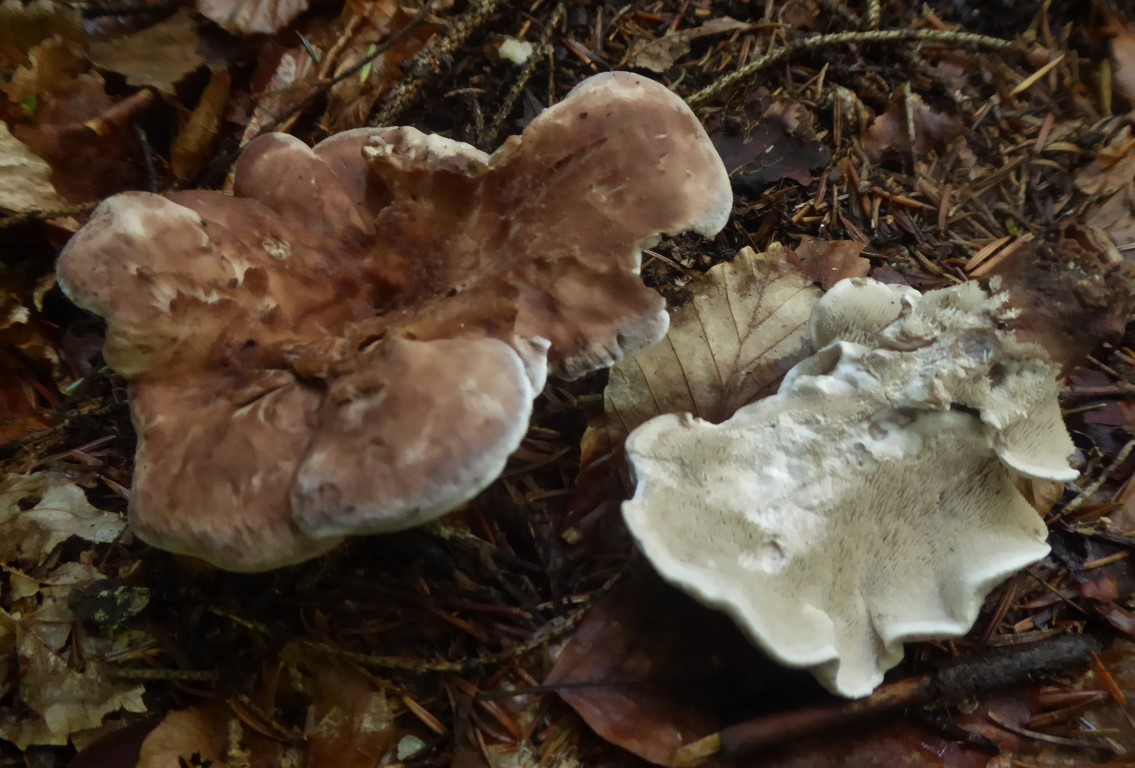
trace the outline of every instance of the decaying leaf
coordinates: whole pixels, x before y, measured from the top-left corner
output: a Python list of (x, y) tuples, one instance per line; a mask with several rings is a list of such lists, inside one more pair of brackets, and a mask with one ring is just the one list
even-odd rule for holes
[(315, 654), (300, 645), (286, 647), (282, 655), (292, 674), (294, 684), (310, 697), (311, 703), (307, 736), (309, 765), (333, 765), (343, 768), (367, 768), (381, 764), (384, 757), (394, 749), (403, 731), (394, 723), (394, 714), (383, 691), (375, 687), (357, 670), (339, 661)]
[(283, 28), (309, 7), (309, 0), (196, 0), (197, 11), (227, 31), (238, 34), (271, 34)]
[(51, 182), (51, 167), (25, 144), (14, 137), (5, 123), (0, 121), (0, 210), (15, 213), (21, 213), (38, 210), (50, 210), (61, 207), (63, 203)]
[(874, 120), (862, 139), (863, 147), (873, 161), (878, 161), (891, 152), (912, 153), (916, 156), (922, 156), (934, 149), (942, 147), (962, 134), (963, 127), (960, 121), (951, 115), (942, 114), (928, 107), (917, 94), (908, 92), (904, 89), (895, 96), (886, 112)]
[(1092, 161), (1077, 172), (1075, 178), (1076, 187), (1091, 199), (1082, 216), (1083, 223), (1100, 230), (1108, 235), (1117, 248), (1126, 249), (1135, 244), (1135, 139), (1130, 126), (1124, 126), (1102, 147), (1098, 149)]
[(544, 681), (604, 739), (658, 765), (669, 765), (676, 749), (729, 723), (731, 702), (753, 696), (765, 686), (791, 676), (793, 685), (812, 690), (809, 680), (778, 669), (762, 658), (724, 617), (701, 606), (662, 582), (655, 574), (645, 570), (635, 574), (592, 607)]
[(681, 58), (690, 52), (692, 42), (703, 37), (727, 33), (747, 29), (750, 24), (725, 16), (711, 19), (697, 27), (678, 31), (669, 31), (660, 38), (635, 41), (631, 46), (627, 60), (629, 66), (660, 73), (665, 72)]
[(749, 130), (740, 134), (726, 133), (714, 134), (713, 140), (736, 189), (759, 192), (768, 185), (788, 178), (800, 184), (809, 184), (812, 180), (812, 170), (827, 165), (831, 159), (830, 149), (816, 138), (813, 114), (801, 104), (778, 100), (771, 103)]
[(93, 62), (99, 67), (125, 76), (129, 85), (153, 87), (172, 96), (176, 84), (206, 62), (199, 51), (200, 42), (195, 21), (183, 10), (152, 26), (122, 37), (92, 43), (90, 55)]
[(63, 475), (49, 472), (40, 472), (32, 475), (9, 475), (0, 477), (0, 561), (35, 565), (43, 562), (57, 546), (74, 535), (93, 543), (111, 543), (121, 535), (125, 528), (125, 520), (117, 514), (96, 509), (88, 502), (85, 492)]
[(70, 591), (102, 576), (91, 566), (72, 561), (57, 568), (41, 587), (41, 603), (25, 615), (0, 611), (0, 650), (15, 650), (21, 664), (17, 693), (21, 709), (0, 707), (0, 737), (24, 749), (31, 745), (65, 745), (76, 732), (98, 728), (106, 715), (120, 711), (139, 713), (147, 711), (142, 698), (144, 687), (140, 684), (114, 680), (106, 675), (101, 659), (107, 651), (106, 642), (84, 637), (82, 641), (70, 631), (77, 621), (66, 603)]
[(614, 366), (605, 393), (606, 427), (613, 445), (620, 445), (630, 431), (650, 418), (663, 413), (689, 412), (714, 423), (725, 419), (740, 406), (774, 391), (785, 373), (809, 352), (807, 321), (821, 293), (801, 269), (790, 249), (774, 243), (762, 254), (745, 247), (732, 262), (721, 264), (709, 270), (703, 280), (691, 284), (692, 300), (673, 311), (668, 335), (659, 343)]

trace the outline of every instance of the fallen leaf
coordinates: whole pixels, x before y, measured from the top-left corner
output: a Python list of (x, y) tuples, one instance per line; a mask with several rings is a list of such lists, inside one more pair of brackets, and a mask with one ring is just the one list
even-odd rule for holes
[(660, 38), (634, 42), (630, 48), (627, 59), (629, 66), (660, 73), (667, 71), (678, 60), (690, 52), (692, 42), (703, 37), (727, 33), (750, 28), (750, 24), (728, 17), (718, 17), (709, 20), (697, 27), (678, 31), (669, 31)]
[(8, 83), (0, 87), (13, 104), (26, 105), (34, 99), (36, 115), (42, 110), (45, 96), (65, 86), (88, 69), (88, 63), (82, 49), (77, 43), (54, 36), (44, 41), (29, 51), (25, 63), (13, 72)]
[(322, 128), (330, 133), (343, 131), (365, 126), (374, 106), (403, 76), (401, 64), (420, 51), (425, 42), (440, 28), (435, 25), (420, 25), (409, 34), (376, 56), (377, 46), (408, 23), (413, 16), (391, 0), (376, 1), (356, 4), (356, 14), (345, 26), (358, 27), (362, 30), (351, 36), (349, 46), (338, 56), (333, 73), (336, 78), (341, 77), (367, 60), (372, 60), (349, 76), (344, 77), (331, 87), (325, 112), (320, 124)]
[(289, 645), (281, 654), (299, 684), (310, 697), (310, 714), (307, 735), (309, 765), (334, 765), (338, 768), (368, 768), (382, 764), (383, 758), (394, 749), (404, 732), (394, 723), (394, 714), (383, 691), (370, 684), (365, 676), (343, 662), (317, 654), (300, 645)]
[(845, 278), (866, 277), (870, 268), (870, 261), (860, 256), (866, 245), (857, 241), (822, 241), (806, 236), (794, 250), (803, 272), (809, 279), (820, 284), (826, 292), (836, 283)]
[(56, 36), (79, 42), (84, 40), (80, 8), (46, 0), (36, 0), (26, 4), (18, 0), (3, 0), (0, 4), (0, 57), (15, 63), (23, 62), (31, 49), (44, 40)]
[(142, 743), (136, 768), (169, 768), (173, 766), (206, 765), (225, 766), (228, 748), (227, 720), (229, 713), (224, 704), (214, 703), (209, 705), (171, 712), (149, 734)]
[(316, 69), (309, 54), (300, 47), (284, 53), (277, 61), (255, 107), (241, 138), (241, 147), (261, 133), (277, 129), (279, 121), (284, 119), (318, 88)]
[(1135, 244), (1135, 140), (1130, 126), (1125, 126), (1098, 150), (1091, 163), (1078, 170), (1075, 176), (1076, 187), (1090, 199), (1081, 217), (1084, 224), (1102, 231), (1110, 238), (1117, 248), (1125, 250)]
[(231, 77), (227, 69), (212, 73), (210, 81), (202, 93), (197, 106), (181, 126), (171, 148), (171, 167), (176, 177), (183, 181), (195, 178), (208, 159), (216, 142), (223, 112), (229, 96)]
[(32, 475), (8, 475), (0, 477), (0, 561), (37, 565), (43, 562), (57, 546), (73, 536), (95, 543), (112, 543), (124, 532), (126, 521), (117, 514), (96, 509), (88, 502), (85, 492), (64, 475), (50, 472), (40, 472)]
[(661, 342), (612, 367), (604, 398), (611, 443), (619, 446), (632, 429), (658, 414), (688, 412), (715, 424), (729, 417), (738, 407), (775, 391), (783, 375), (809, 352), (807, 325), (812, 309), (822, 293), (802, 271), (792, 251), (774, 242), (765, 253), (742, 248), (733, 261), (710, 268), (703, 279), (689, 285), (693, 299), (672, 312), (669, 333)]
[(187, 11), (182, 10), (167, 19), (139, 31), (117, 38), (92, 42), (89, 56), (96, 66), (125, 76), (128, 85), (139, 87), (149, 86), (173, 96), (175, 86), (206, 62), (199, 52), (200, 41), (195, 23)]
[[(144, 686), (111, 679), (103, 671), (103, 664), (96, 655), (87, 651), (76, 655), (84, 660), (81, 669), (73, 669), (59, 652), (63, 642), (43, 633), (42, 629), (63, 627), (68, 634), (74, 617), (67, 612), (63, 600), (53, 603), (59, 610), (46, 618), (40, 611), (24, 619), (0, 610), (0, 648), (4, 645), (4, 635), (17, 637), (15, 647), (19, 660), (18, 697), (23, 709), (0, 709), (0, 738), (13, 742), (20, 750), (32, 745), (66, 745), (73, 733), (98, 728), (106, 715), (121, 711), (140, 713), (147, 711), (143, 700)], [(89, 566), (81, 566), (91, 572), (96, 572)]]
[(831, 159), (831, 151), (816, 138), (812, 114), (802, 105), (778, 101), (772, 104), (750, 130), (741, 134), (721, 133), (713, 135), (713, 140), (736, 189), (759, 193), (767, 186), (783, 179), (789, 179), (803, 185), (812, 183), (812, 170), (827, 165)]
[(592, 607), (544, 681), (602, 738), (658, 765), (670, 765), (675, 750), (724, 726), (735, 713), (736, 704), (790, 680), (797, 692), (815, 693), (816, 687), (802, 675), (777, 668), (754, 649), (726, 617), (699, 605), (666, 585), (650, 571), (635, 574)]
[(1131, 106), (1135, 107), (1135, 25), (1128, 24), (1123, 26), (1117, 26), (1116, 35), (1111, 42), (1111, 56), (1114, 63), (1114, 82)]
[[(863, 146), (870, 158), (877, 162), (889, 153), (896, 152), (912, 153), (916, 156), (924, 156), (932, 150), (941, 148), (962, 134), (963, 126), (957, 118), (939, 113), (928, 107), (917, 94), (907, 92), (905, 88), (899, 91), (886, 112), (876, 118), (862, 138)], [(913, 148), (909, 128), (909, 122), (913, 123)], [(908, 104), (913, 114), (908, 116)]]
[(0, 210), (16, 213), (22, 213), (39, 210), (52, 210), (60, 207), (64, 204), (51, 182), (51, 167), (25, 144), (12, 135), (6, 123), (0, 121)]
[(309, 7), (309, 0), (197, 0), (196, 5), (198, 12), (227, 31), (237, 34), (272, 34), (283, 28)]

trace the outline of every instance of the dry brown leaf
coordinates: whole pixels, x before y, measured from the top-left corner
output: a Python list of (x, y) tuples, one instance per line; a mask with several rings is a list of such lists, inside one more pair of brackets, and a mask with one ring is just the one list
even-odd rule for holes
[(13, 136), (6, 123), (0, 121), (0, 210), (15, 213), (22, 213), (37, 210), (49, 210), (61, 207), (63, 203), (51, 182), (51, 167), (25, 144)]
[(857, 241), (821, 241), (806, 236), (794, 250), (804, 273), (808, 278), (820, 284), (826, 292), (836, 283), (845, 278), (866, 277), (870, 268), (870, 261), (860, 256), (866, 245)]
[(26, 105), (33, 99), (37, 102), (35, 111), (37, 115), (42, 108), (45, 95), (64, 87), (88, 68), (86, 57), (81, 47), (75, 42), (55, 37), (44, 41), (30, 50), (25, 63), (14, 71), (8, 83), (0, 87), (12, 103)]
[(801, 270), (791, 250), (774, 243), (762, 254), (745, 247), (733, 261), (713, 267), (702, 280), (691, 284), (692, 300), (672, 312), (670, 330), (664, 340), (613, 367), (604, 396), (608, 430), (612, 445), (620, 445), (630, 431), (650, 418), (665, 413), (688, 412), (715, 423), (727, 418), (740, 406), (774, 392), (784, 374), (809, 352), (807, 325), (813, 306), (822, 293)]
[[(223, 704), (215, 703), (206, 706), (170, 712), (142, 743), (136, 768), (169, 768), (180, 765), (211, 765), (215, 768), (224, 768), (228, 744), (226, 721), (228, 713)], [(191, 763), (190, 758), (195, 755), (199, 756), (196, 762)]]
[(63, 475), (50, 472), (41, 472), (31, 475), (7, 475), (0, 478), (0, 561), (37, 565), (43, 562), (57, 546), (72, 536), (77, 536), (89, 542), (108, 543), (115, 541), (125, 530), (125, 520), (118, 514), (98, 510), (89, 503), (84, 491)]
[(226, 69), (212, 73), (210, 81), (202, 93), (197, 106), (189, 116), (178, 132), (171, 149), (171, 166), (175, 176), (183, 181), (195, 178), (210, 156), (215, 145), (222, 118), (228, 99), (231, 83), (231, 74)]
[(228, 31), (237, 34), (271, 34), (283, 28), (310, 6), (308, 0), (197, 0), (196, 4), (198, 12)]
[(312, 652), (303, 646), (290, 645), (281, 653), (297, 681), (310, 696), (309, 727), (307, 731), (308, 761), (311, 766), (334, 765), (340, 768), (367, 768), (381, 764), (384, 757), (393, 750), (403, 732), (395, 725), (394, 715), (382, 690), (377, 689), (357, 670), (344, 663)]
[(90, 58), (99, 67), (125, 76), (129, 85), (141, 87), (150, 86), (170, 95), (174, 94), (174, 87), (189, 74), (204, 64), (205, 60), (199, 52), (200, 41), (195, 21), (183, 10), (152, 26), (122, 37), (91, 43)]
[(717, 17), (709, 20), (697, 27), (680, 31), (671, 31), (659, 38), (645, 41), (637, 41), (631, 45), (627, 60), (629, 66), (660, 73), (667, 71), (678, 60), (690, 52), (692, 42), (703, 37), (748, 29), (749, 24), (729, 17)]
[[(246, 144), (261, 133), (276, 129), (278, 123), (303, 103), (304, 99), (315, 93), (319, 86), (316, 69), (309, 54), (300, 47), (285, 53), (281, 56), (259, 98), (242, 136), (241, 146)], [(316, 52), (322, 56), (322, 51), (316, 46)]]

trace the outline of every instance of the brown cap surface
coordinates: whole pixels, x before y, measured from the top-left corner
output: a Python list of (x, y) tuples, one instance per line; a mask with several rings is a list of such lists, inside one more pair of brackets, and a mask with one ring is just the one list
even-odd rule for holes
[(237, 164), (233, 197), (205, 191), (124, 194), (108, 199), (59, 256), (59, 283), (77, 304), (108, 319), (106, 360), (132, 382), (133, 414), (140, 438), (131, 515), (139, 534), (150, 543), (237, 570), (259, 570), (305, 559), (331, 547), (344, 535), (396, 530), (432, 519), (469, 499), (496, 478), (526, 432), (532, 401), (548, 373), (577, 377), (658, 339), (667, 327), (663, 301), (638, 278), (642, 247), (662, 234), (693, 229), (710, 235), (723, 227), (732, 202), (728, 178), (704, 131), (683, 102), (662, 86), (635, 75), (615, 73), (591, 78), (491, 156), (470, 146), (407, 128), (362, 129), (334, 136), (312, 149), (286, 134), (268, 134), (249, 143)]

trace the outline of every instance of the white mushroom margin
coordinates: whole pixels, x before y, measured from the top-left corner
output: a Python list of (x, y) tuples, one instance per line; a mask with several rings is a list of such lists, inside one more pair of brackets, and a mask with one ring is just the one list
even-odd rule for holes
[(731, 615), (757, 645), (785, 665), (809, 668), (831, 691), (850, 697), (867, 696), (902, 658), (904, 642), (961, 636), (970, 629), (988, 592), (1008, 575), (1046, 556), (1045, 524), (1014, 486), (1012, 472), (1063, 482), (1077, 477), (1066, 461), (1074, 448), (1060, 417), (1055, 367), (1038, 346), (1021, 343), (1001, 328), (1012, 315), (1004, 294), (970, 283), (924, 294), (862, 278), (838, 283), (816, 306), (809, 325), (816, 353), (790, 371), (776, 395), (743, 407), (720, 426), (686, 415), (664, 415), (641, 425), (627, 440), (627, 454), (638, 486), (622, 510), (632, 532), (659, 573), (700, 600)]

